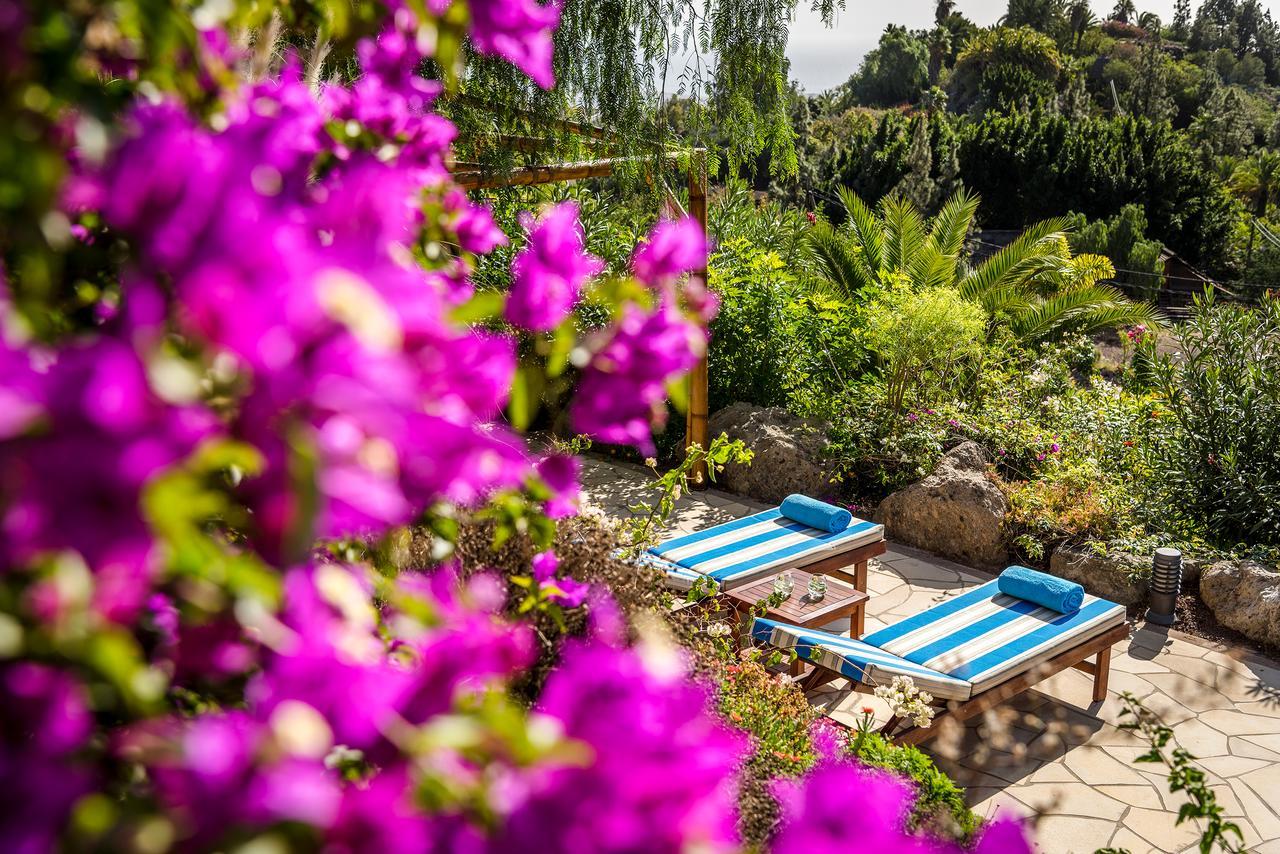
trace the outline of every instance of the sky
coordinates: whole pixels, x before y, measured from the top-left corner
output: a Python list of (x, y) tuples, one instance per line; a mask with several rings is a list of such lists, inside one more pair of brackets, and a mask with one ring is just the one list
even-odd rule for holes
[[(845, 0), (845, 10), (837, 13), (834, 27), (829, 28), (822, 23), (819, 15), (809, 10), (807, 0), (800, 0), (795, 20), (792, 24), (787, 54), (791, 62), (791, 78), (798, 81), (807, 92), (817, 93), (844, 82), (857, 68), (863, 56), (876, 45), (886, 25), (892, 23), (906, 25), (910, 30), (932, 27), (936, 0)], [(983, 27), (995, 23), (1007, 8), (1007, 0), (958, 0), (956, 10)], [(1174, 0), (1134, 0), (1140, 12), (1153, 11), (1166, 22), (1172, 19)], [(1105, 16), (1115, 6), (1115, 0), (1090, 0), (1095, 14)], [(1191, 7), (1195, 8), (1200, 4), (1194, 0)]]

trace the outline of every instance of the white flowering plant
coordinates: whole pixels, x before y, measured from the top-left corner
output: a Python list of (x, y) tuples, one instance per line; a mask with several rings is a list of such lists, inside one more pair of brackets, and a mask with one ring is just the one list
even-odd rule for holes
[(874, 689), (874, 695), (884, 700), (888, 703), (892, 715), (896, 718), (910, 718), (917, 727), (927, 728), (931, 725), (935, 712), (931, 705), (933, 698), (929, 693), (918, 688), (910, 676), (896, 676), (890, 684), (878, 686)]

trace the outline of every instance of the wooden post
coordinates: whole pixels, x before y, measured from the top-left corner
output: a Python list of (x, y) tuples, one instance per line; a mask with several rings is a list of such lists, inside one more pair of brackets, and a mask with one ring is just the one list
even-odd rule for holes
[[(705, 354), (689, 375), (688, 408), (686, 426), (686, 446), (697, 443), (705, 449), (708, 445), (708, 429), (707, 425), (709, 402), (707, 361)], [(689, 172), (689, 212), (700, 224), (705, 234), (707, 230), (707, 182), (705, 149), (697, 149), (693, 152)], [(693, 472), (692, 481), (697, 488), (706, 488), (708, 481), (705, 463), (699, 463)], [(707, 271), (705, 267), (693, 273), (706, 281)]]

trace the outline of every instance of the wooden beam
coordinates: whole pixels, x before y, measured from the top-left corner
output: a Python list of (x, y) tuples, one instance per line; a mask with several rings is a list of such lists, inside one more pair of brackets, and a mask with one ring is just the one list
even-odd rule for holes
[[(487, 171), (480, 169), (466, 169), (454, 172), (453, 177), (455, 182), (465, 190), (491, 189), (514, 186), (524, 186), (608, 176), (622, 165), (649, 162), (649, 157), (614, 157), (559, 164), (527, 166), (506, 170)], [(681, 152), (668, 152), (661, 156), (664, 161), (675, 161), (681, 156)]]
[[(709, 398), (707, 357), (705, 353), (689, 375), (688, 409), (686, 427), (686, 446), (697, 443), (705, 450), (708, 446), (708, 420)], [(704, 233), (708, 232), (707, 209), (707, 180), (705, 150), (700, 148), (694, 152), (690, 166), (688, 180), (689, 212), (699, 223)], [(701, 461), (694, 469), (692, 481), (696, 489), (708, 487), (707, 466)], [(705, 266), (692, 274), (706, 280), (708, 271)]]

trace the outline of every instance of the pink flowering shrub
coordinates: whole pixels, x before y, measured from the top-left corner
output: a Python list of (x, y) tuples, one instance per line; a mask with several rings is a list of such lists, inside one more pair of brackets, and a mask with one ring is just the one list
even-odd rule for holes
[[(565, 334), (571, 312), (602, 266), (584, 250), (576, 208), (564, 204), (530, 216), (504, 305), (472, 297), (476, 259), (507, 241), (488, 212), (454, 185), (448, 167), (455, 130), (432, 106), (444, 87), (417, 74), (436, 47), (443, 53), (463, 21), (475, 50), (507, 58), (543, 87), (553, 83), (551, 37), (562, 7), (531, 0), (425, 4), (393, 4), (377, 33), (356, 45), (353, 82), (309, 85), (291, 53), (280, 70), (237, 85), (235, 70), (248, 61), (224, 33), (181, 27), (197, 89), (147, 84), (98, 146), (77, 146), (74, 130), (56, 140), (68, 175), (50, 223), (65, 221), (78, 249), (99, 248), (114, 301), (95, 304), (92, 323), (64, 336), (29, 296), (0, 304), (0, 593), (1, 777), (14, 797), (0, 805), (0, 833), (15, 852), (76, 848), (227, 850), (267, 835), (290, 848), (340, 851), (731, 850), (739, 846), (733, 781), (749, 750), (746, 737), (717, 715), (710, 691), (689, 675), (684, 655), (653, 635), (631, 645), (610, 593), (567, 572), (552, 547), (556, 523), (578, 509), (577, 462), (531, 452), (507, 416), (521, 375), (550, 365), (517, 365), (518, 335)], [(661, 223), (634, 255), (634, 283), (609, 308), (615, 321), (580, 343), (585, 364), (570, 411), (579, 431), (648, 449), (668, 385), (702, 357), (715, 302), (691, 273), (705, 266), (706, 242), (694, 223)], [(406, 568), (385, 559), (406, 524), (423, 523), (447, 545), (458, 515), (484, 517), (500, 541), (526, 535), (538, 548), (522, 578), (533, 613), (588, 612), (585, 632), (568, 644), (530, 709), (509, 692), (536, 665), (538, 624), (509, 613), (503, 581), (484, 571), (461, 574), (443, 550)], [(131, 81), (146, 73), (143, 53), (99, 65)], [(519, 328), (508, 335), (487, 331), (501, 317)], [(5, 75), (32, 71), (19, 61)]]

